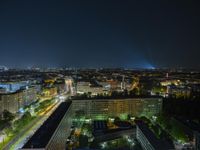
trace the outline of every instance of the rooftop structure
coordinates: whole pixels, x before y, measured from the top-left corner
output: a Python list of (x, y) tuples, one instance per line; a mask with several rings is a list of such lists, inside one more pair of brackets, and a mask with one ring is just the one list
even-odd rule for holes
[(97, 120), (93, 121), (93, 135), (95, 138), (94, 140), (99, 142), (111, 140), (121, 137), (125, 136), (126, 135), (135, 135), (135, 127), (134, 127), (130, 124), (129, 124), (126, 122), (122, 121), (118, 121), (118, 123), (116, 123), (118, 127), (114, 128), (109, 128), (107, 125), (107, 121), (105, 120)]
[(99, 133), (99, 132), (103, 132), (103, 131), (107, 130), (108, 126), (107, 128), (107, 122), (104, 120), (95, 120), (93, 123), (93, 132), (95, 135)]

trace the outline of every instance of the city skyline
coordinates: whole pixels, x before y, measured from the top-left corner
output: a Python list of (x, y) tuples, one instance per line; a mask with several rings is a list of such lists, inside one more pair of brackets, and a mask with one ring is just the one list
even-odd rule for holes
[(78, 150), (82, 149), (95, 150), (183, 150), (187, 149), (200, 150), (200, 65), (199, 61), (200, 51), (200, 3), (196, 0), (124, 0), (16, 0), (0, 0), (0, 150)]
[(17, 68), (13, 69), (2, 69), (0, 68), (0, 144), (0, 149), (6, 150), (11, 149), (17, 150), (20, 149), (50, 149), (54, 150), (75, 149), (85, 148), (90, 149), (145, 149), (152, 149), (153, 146), (155, 150), (166, 149), (200, 149), (200, 122), (199, 117), (200, 111), (199, 107), (200, 103), (200, 71), (180, 69), (134, 69), (112, 68), (91, 69), (55, 68), (31, 68), (26, 70)]
[(59, 0), (58, 2), (50, 1), (20, 1), (0, 1), (0, 19), (1, 23), (0, 28), (0, 65), (11, 67), (43, 66), (52, 67), (113, 67), (136, 68), (161, 68), (165, 67), (177, 68), (181, 67), (188, 68), (200, 68), (198, 63), (199, 49), (199, 25), (200, 27), (198, 4), (196, 1), (156, 1), (152, 2), (146, 1), (125, 1), (127, 2), (109, 0), (111, 1), (65, 1)]

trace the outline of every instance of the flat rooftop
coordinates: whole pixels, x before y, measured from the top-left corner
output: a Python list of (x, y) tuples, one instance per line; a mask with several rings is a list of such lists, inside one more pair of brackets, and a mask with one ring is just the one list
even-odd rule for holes
[(43, 124), (35, 133), (28, 141), (23, 147), (22, 149), (33, 148), (45, 148), (49, 141), (53, 135), (59, 124), (67, 111), (71, 104), (71, 102), (62, 102), (58, 107), (52, 114)]
[(94, 131), (98, 131), (107, 130), (107, 122), (103, 120), (97, 120), (93, 121), (93, 129)]
[(114, 124), (120, 128), (128, 128), (126, 129), (131, 128), (132, 128), (131, 122), (130, 124), (128, 121), (118, 121)]
[(72, 97), (72, 101), (82, 101), (80, 100), (85, 101), (85, 100), (88, 101), (86, 100), (95, 101), (105, 101), (120, 100), (141, 100), (146, 99), (144, 100), (151, 99), (157, 100), (160, 99), (164, 99), (162, 97), (158, 96), (145, 96), (147, 97), (143, 96), (136, 96), (138, 97), (126, 98), (112, 98), (114, 97), (108, 98), (108, 97), (104, 99), (105, 98), (98, 98), (100, 99), (94, 98), (80, 99), (73, 99)]

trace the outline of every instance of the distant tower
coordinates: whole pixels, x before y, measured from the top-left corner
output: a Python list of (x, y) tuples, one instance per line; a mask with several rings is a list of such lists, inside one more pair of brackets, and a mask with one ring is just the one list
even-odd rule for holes
[(124, 90), (125, 88), (125, 76), (123, 74), (122, 79), (121, 86), (121, 90)]
[(77, 84), (78, 80), (77, 69), (75, 71), (75, 82), (74, 80), (75, 86), (75, 94), (77, 94)]
[(168, 72), (167, 74), (166, 72), (166, 78), (170, 77), (169, 76)]

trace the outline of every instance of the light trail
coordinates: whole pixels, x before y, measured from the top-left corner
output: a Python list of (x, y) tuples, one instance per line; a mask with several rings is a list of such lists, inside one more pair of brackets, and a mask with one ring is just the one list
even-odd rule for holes
[(56, 103), (54, 103), (45, 109), (42, 113), (43, 114), (40, 114), (36, 120), (34, 120), (32, 124), (28, 126), (28, 127), (25, 131), (23, 130), (21, 134), (18, 135), (16, 139), (11, 141), (5, 148), (4, 146), (4, 150), (17, 150), (23, 147), (23, 146), (28, 140), (37, 130), (45, 121), (53, 112), (61, 103), (60, 101), (55, 104)]

